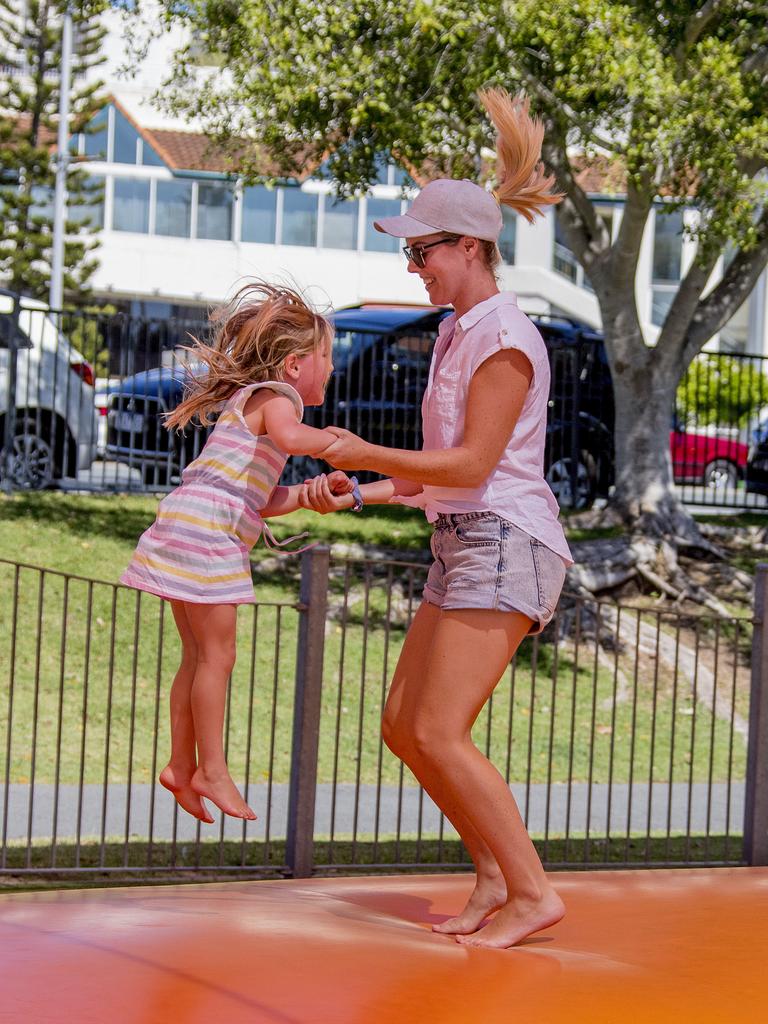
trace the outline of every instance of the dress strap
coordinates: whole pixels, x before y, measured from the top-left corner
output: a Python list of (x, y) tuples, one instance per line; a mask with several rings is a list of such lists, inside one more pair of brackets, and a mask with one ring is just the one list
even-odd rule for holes
[(288, 544), (292, 542), (309, 536), (308, 531), (289, 537), (282, 541), (278, 541), (274, 536), (267, 523), (262, 520), (263, 526), (262, 531), (264, 538), (264, 542), (265, 546), (279, 554), (298, 554), (316, 546), (319, 542), (315, 541), (296, 549), (286, 550), (281, 550)]
[(280, 381), (266, 381), (247, 385), (237, 391), (230, 400), (234, 409), (241, 414), (245, 403), (252, 393), (260, 389), (268, 389), (283, 395), (291, 400), (295, 408), (299, 422), (303, 418), (304, 406), (301, 397), (294, 387), (286, 382)]

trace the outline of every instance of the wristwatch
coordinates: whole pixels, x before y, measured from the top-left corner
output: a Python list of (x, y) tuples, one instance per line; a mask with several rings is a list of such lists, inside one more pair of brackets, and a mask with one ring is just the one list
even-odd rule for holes
[(350, 510), (354, 512), (360, 512), (364, 506), (364, 502), (357, 477), (354, 476), (349, 479), (352, 485), (352, 494), (354, 499), (354, 503)]

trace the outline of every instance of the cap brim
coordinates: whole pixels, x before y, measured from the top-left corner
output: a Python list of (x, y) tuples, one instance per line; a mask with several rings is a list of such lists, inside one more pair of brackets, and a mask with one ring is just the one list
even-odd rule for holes
[(442, 230), (441, 228), (417, 220), (410, 215), (406, 214), (382, 219), (373, 222), (377, 231), (399, 238), (416, 237), (427, 234), (431, 234)]

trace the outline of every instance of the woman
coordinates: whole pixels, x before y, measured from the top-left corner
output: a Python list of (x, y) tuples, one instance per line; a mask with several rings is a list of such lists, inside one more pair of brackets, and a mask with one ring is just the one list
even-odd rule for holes
[(548, 881), (506, 781), (470, 740), (471, 727), (526, 635), (541, 631), (552, 617), (571, 556), (558, 520), (558, 506), (544, 479), (543, 464), (550, 375), (546, 349), (537, 329), (519, 309), (513, 294), (499, 291), (494, 271), (501, 259), (496, 244), (502, 225), (501, 204), (507, 204), (529, 220), (558, 199), (539, 162), (543, 127), (529, 117), (527, 102), (492, 89), (480, 95), (498, 130), (498, 189), (492, 195), (470, 181), (436, 180), (425, 187), (405, 215), (375, 222), (377, 230), (405, 239), (409, 272), (420, 276), (432, 304), (453, 306), (455, 312), (441, 323), (422, 407), (424, 444), (421, 453), (370, 445), (349, 432), (330, 427), (339, 437), (321, 456), (336, 467), (374, 470), (391, 478), (365, 487), (364, 502), (392, 500), (423, 507), (434, 528), (431, 548), (435, 559), (396, 669), (384, 715), (383, 734), (387, 746), (405, 762), (458, 831), (477, 869), (476, 887), (462, 913), (434, 928), (470, 946), (507, 947), (559, 921), (564, 905)]

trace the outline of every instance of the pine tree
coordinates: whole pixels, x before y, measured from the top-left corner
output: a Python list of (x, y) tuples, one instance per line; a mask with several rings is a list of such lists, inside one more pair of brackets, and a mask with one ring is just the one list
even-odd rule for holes
[[(74, 22), (70, 107), (70, 134), (88, 130), (88, 122), (102, 105), (99, 94), (103, 84), (87, 73), (105, 61), (100, 48), (106, 30), (99, 17), (108, 5), (102, 0), (0, 0), (0, 277), (10, 290), (44, 299), (48, 297), (53, 229), (53, 210), (63, 15), (68, 5)], [(88, 207), (99, 201), (102, 187), (92, 184), (74, 159), (68, 169), (64, 288), (67, 303), (81, 303), (89, 298), (88, 282), (98, 264), (92, 253), (98, 244), (94, 234), (97, 228), (88, 217)]]

